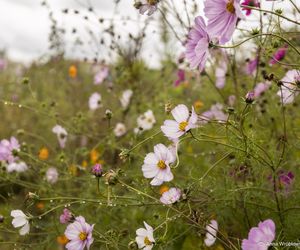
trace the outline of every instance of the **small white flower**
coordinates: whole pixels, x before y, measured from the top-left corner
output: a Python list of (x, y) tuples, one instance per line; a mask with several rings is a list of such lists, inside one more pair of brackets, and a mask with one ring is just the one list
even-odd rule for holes
[(6, 167), (8, 173), (10, 173), (14, 171), (17, 172), (25, 172), (28, 168), (27, 164), (24, 162), (13, 162), (9, 164)]
[(120, 137), (122, 136), (126, 133), (127, 129), (126, 131), (126, 126), (122, 123), (117, 123), (114, 129), (114, 132), (115, 136)]
[(99, 108), (100, 106), (101, 108), (101, 95), (98, 93), (96, 92), (92, 94), (89, 99), (89, 106), (90, 110), (95, 110)]
[(62, 126), (58, 125), (57, 125), (53, 127), (52, 132), (56, 134), (61, 148), (64, 148), (65, 146), (66, 140), (67, 142), (67, 137), (68, 133), (67, 132)]
[(176, 159), (172, 151), (168, 149), (165, 145), (161, 144), (157, 144), (154, 148), (154, 153), (152, 152), (147, 154), (144, 160), (144, 163), (142, 167), (143, 174), (145, 178), (153, 178), (150, 184), (156, 186), (160, 185), (164, 182), (168, 182), (172, 180), (173, 180), (173, 175), (170, 168), (170, 164), (172, 164)]
[(206, 226), (206, 231), (207, 231), (205, 240), (204, 241), (206, 246), (210, 247), (211, 246), (215, 243), (216, 239), (216, 237), (218, 229), (218, 224), (216, 220), (211, 220), (209, 225)]
[(169, 138), (174, 139), (178, 138), (183, 135), (188, 131), (191, 129), (196, 127), (197, 119), (197, 115), (195, 112), (193, 106), (192, 108), (192, 112), (190, 116), (188, 108), (185, 105), (181, 104), (175, 107), (171, 112), (175, 120), (166, 120), (161, 128), (162, 132)]
[(292, 103), (297, 95), (298, 95), (298, 91), (296, 91), (297, 87), (297, 83), (298, 85), (300, 82), (300, 71), (298, 70), (289, 70), (286, 74), (281, 80), (281, 81), (283, 84), (281, 88), (282, 89), (278, 91), (277, 94), (280, 98), (280, 101), (283, 101), (283, 104), (288, 104)]
[(46, 175), (46, 180), (51, 184), (53, 184), (57, 182), (58, 178), (58, 173), (56, 168), (52, 167), (51, 167), (47, 170)]
[(21, 227), (21, 229), (19, 231), (20, 235), (25, 235), (29, 233), (30, 229), (30, 225), (28, 220), (29, 218), (20, 210), (12, 210), (11, 212), (11, 216), (15, 219), (12, 220), (12, 225), (16, 228)]
[(123, 108), (124, 109), (125, 109), (129, 106), (132, 95), (133, 95), (133, 91), (129, 89), (125, 90), (122, 94), (122, 95), (120, 99), (121, 104)]
[(153, 126), (156, 122), (156, 120), (152, 110), (149, 110), (144, 113), (145, 114), (140, 115), (137, 119), (138, 128), (142, 129), (143, 130), (149, 130), (153, 128)]
[(169, 190), (164, 192), (161, 197), (160, 200), (163, 204), (172, 204), (176, 202), (180, 199), (181, 193), (180, 189), (176, 188), (170, 188)]
[(154, 242), (155, 244), (155, 240), (153, 236), (153, 228), (145, 222), (144, 223), (145, 228), (140, 228), (136, 230), (136, 241), (138, 245), (139, 249), (147, 250), (151, 250), (153, 247)]

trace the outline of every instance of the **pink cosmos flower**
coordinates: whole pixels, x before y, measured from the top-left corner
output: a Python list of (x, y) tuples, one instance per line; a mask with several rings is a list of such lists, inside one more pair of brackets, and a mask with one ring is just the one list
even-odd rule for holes
[[(251, 7), (255, 7), (259, 8), (260, 6), (260, 4), (258, 0), (243, 0), (245, 1), (240, 4), (242, 5)], [(244, 8), (242, 9), (246, 11), (246, 16), (249, 16), (251, 14), (252, 10), (252, 9), (246, 7), (242, 7)]]
[(47, 182), (50, 182), (48, 183), (52, 184), (56, 183), (58, 179), (58, 174), (59, 176), (57, 169), (53, 167), (51, 167), (47, 170), (46, 174), (46, 178)]
[(92, 237), (92, 233), (94, 225), (90, 225), (86, 222), (84, 217), (80, 216), (76, 217), (74, 222), (68, 225), (64, 233), (66, 237), (70, 240), (66, 246), (66, 249), (71, 250), (82, 250), (86, 247), (88, 249), (89, 249), (94, 240)]
[(210, 110), (206, 111), (205, 112), (201, 114), (200, 119), (201, 119), (201, 123), (204, 124), (208, 122), (206, 121), (212, 120), (216, 120), (220, 122), (224, 122), (228, 119), (228, 115), (223, 112), (223, 105), (219, 103), (215, 103), (217, 104), (211, 106)]
[(269, 244), (275, 239), (275, 223), (270, 219), (258, 223), (258, 227), (252, 227), (248, 235), (248, 239), (244, 239), (242, 242), (242, 250), (266, 250), (269, 248)]
[(103, 169), (101, 164), (98, 163), (96, 164), (92, 167), (92, 173), (97, 177), (101, 177), (103, 173)]
[(194, 107), (192, 107), (192, 111), (191, 116), (188, 109), (185, 105), (181, 104), (175, 107), (171, 112), (171, 113), (175, 120), (166, 120), (161, 128), (162, 132), (170, 139), (174, 139), (178, 138), (183, 135), (191, 129), (195, 128), (196, 127), (197, 119), (197, 115), (194, 110)]
[(99, 108), (100, 106), (101, 108), (101, 95), (98, 93), (96, 92), (92, 94), (89, 99), (89, 106), (90, 110), (95, 110)]
[(283, 104), (289, 104), (293, 102), (295, 97), (298, 95), (298, 91), (296, 91), (297, 87), (297, 86), (300, 82), (300, 71), (298, 70), (289, 70), (286, 74), (281, 80), (281, 82), (284, 84), (281, 86), (281, 90), (278, 91), (277, 94), (280, 98), (280, 101), (283, 101)]
[(222, 60), (218, 65), (215, 72), (216, 79), (216, 83), (215, 84), (218, 89), (220, 89), (224, 88), (226, 80), (227, 66), (228, 62), (226, 60)]
[(11, 137), (10, 140), (4, 139), (0, 141), (0, 161), (4, 161), (8, 163), (12, 163), (15, 162), (18, 158), (13, 155), (13, 152), (16, 151), (20, 151), (20, 145), (18, 141), (15, 137)]
[(206, 30), (206, 25), (203, 18), (199, 16), (195, 18), (195, 25), (190, 31), (188, 35), (188, 39), (186, 45), (186, 49), (185, 56), (190, 65), (190, 67), (194, 69), (198, 67), (200, 72), (204, 69), (206, 61), (209, 55), (209, 44), (210, 40)]
[(259, 59), (258, 57), (257, 57), (253, 59), (248, 61), (245, 67), (245, 73), (249, 75), (251, 75), (255, 74), (256, 70), (257, 70), (257, 66)]
[(240, 7), (240, 0), (206, 0), (204, 3), (204, 11), (205, 15), (208, 19), (208, 23), (207, 30), (209, 35), (211, 39), (216, 38), (219, 40), (220, 44), (224, 44), (230, 40), (236, 27), (237, 22), (238, 18), (244, 19), (244, 16)]
[(260, 96), (265, 92), (268, 90), (271, 85), (271, 83), (269, 82), (262, 82), (260, 83), (259, 83), (255, 86), (254, 91), (254, 97), (256, 98)]
[(145, 178), (153, 178), (150, 184), (156, 186), (160, 185), (164, 182), (168, 182), (172, 180), (173, 180), (173, 175), (170, 168), (170, 164), (174, 163), (176, 159), (174, 155), (165, 145), (161, 144), (157, 144), (154, 148), (154, 152), (148, 153), (144, 159), (144, 163), (142, 167), (143, 174)]
[[(285, 191), (287, 194), (290, 189), (295, 177), (293, 173), (290, 171), (285, 170), (281, 169), (276, 174), (276, 176), (278, 180), (278, 186), (276, 182), (276, 191)], [(272, 175), (270, 175), (269, 177), (268, 175), (268, 180), (272, 182), (272, 185), (274, 185), (274, 180)]]
[(170, 188), (169, 190), (164, 192), (161, 197), (160, 200), (163, 204), (172, 204), (176, 202), (180, 199), (181, 195), (181, 193), (180, 189), (176, 188)]
[(57, 125), (53, 127), (52, 132), (56, 134), (59, 142), (60, 147), (63, 148), (64, 148), (67, 140), (67, 136), (68, 134), (66, 130), (61, 126), (59, 125)]
[(215, 242), (216, 241), (216, 237), (218, 229), (218, 224), (216, 220), (211, 220), (209, 225), (206, 226), (206, 231), (207, 231), (205, 240), (204, 241), (205, 245), (209, 247), (213, 245)]
[(278, 62), (283, 60), (286, 54), (288, 49), (288, 45), (286, 45), (283, 47), (278, 49), (272, 57), (270, 61), (269, 60), (269, 65), (271, 66), (277, 63)]
[(182, 69), (178, 69), (177, 74), (177, 78), (175, 82), (174, 80), (174, 86), (176, 87), (178, 86), (185, 81), (185, 71)]
[(26, 163), (24, 162), (11, 162), (13, 163), (9, 163), (6, 167), (7, 172), (9, 173), (14, 172), (14, 171), (19, 173), (24, 172), (28, 169), (28, 167)]
[(71, 212), (71, 211), (66, 208), (62, 211), (64, 212), (60, 215), (60, 223), (62, 224), (66, 224), (72, 221), (73, 217), (72, 213)]
[(105, 66), (102, 66), (99, 71), (95, 74), (94, 79), (94, 83), (95, 85), (99, 85), (102, 84), (103, 81), (108, 77), (109, 73), (109, 68)]

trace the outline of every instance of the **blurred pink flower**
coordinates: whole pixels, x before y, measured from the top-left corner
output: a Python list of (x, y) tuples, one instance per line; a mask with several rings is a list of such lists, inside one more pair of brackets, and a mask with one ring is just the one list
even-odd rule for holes
[(160, 185), (164, 182), (168, 182), (172, 180), (173, 180), (173, 175), (172, 173), (169, 165), (173, 163), (176, 159), (176, 158), (173, 154), (165, 145), (161, 144), (157, 144), (154, 148), (154, 152), (148, 153), (144, 159), (144, 163), (142, 167), (143, 174), (145, 178), (153, 178), (150, 184), (156, 186)]
[(5, 59), (1, 59), (0, 57), (0, 71), (2, 71), (6, 69), (7, 63)]
[(276, 51), (272, 57), (269, 62), (270, 67), (271, 66), (277, 63), (278, 62), (283, 60), (286, 54), (288, 49), (288, 45), (283, 46), (285, 47), (280, 48)]
[(71, 250), (82, 250), (86, 247), (88, 249), (89, 249), (94, 240), (92, 237), (92, 233), (94, 225), (90, 225), (86, 222), (84, 217), (80, 216), (76, 217), (74, 222), (68, 225), (65, 231), (65, 236), (70, 240), (66, 246), (66, 249)]
[(96, 164), (92, 167), (92, 173), (97, 177), (101, 177), (103, 173), (103, 169), (101, 164), (98, 163)]
[(109, 73), (109, 68), (106, 66), (102, 66), (99, 71), (95, 74), (94, 79), (94, 83), (95, 85), (99, 85), (108, 77)]
[(230, 95), (228, 98), (228, 102), (229, 106), (232, 106), (230, 107), (234, 106), (236, 100), (236, 96), (234, 95)]
[(265, 92), (268, 90), (271, 85), (271, 83), (269, 82), (262, 82), (260, 83), (259, 83), (255, 86), (254, 91), (254, 97), (256, 98), (260, 96)]
[(211, 220), (209, 225), (206, 226), (206, 231), (207, 231), (205, 240), (204, 241), (205, 245), (209, 247), (213, 245), (215, 242), (216, 241), (216, 237), (218, 229), (218, 224), (216, 220)]
[(57, 182), (58, 178), (58, 172), (56, 168), (52, 167), (51, 167), (47, 170), (46, 174), (46, 178), (47, 182), (50, 182), (48, 183), (53, 184)]
[(89, 106), (90, 110), (95, 110), (99, 108), (100, 106), (101, 108), (101, 95), (98, 93), (96, 92), (92, 94), (89, 99)]
[(249, 75), (252, 75), (256, 72), (259, 59), (257, 58), (259, 57), (257, 57), (253, 59), (248, 61), (245, 67), (245, 73)]
[(201, 114), (200, 119), (201, 119), (201, 123), (203, 124), (207, 123), (207, 121), (215, 119), (216, 120), (220, 122), (224, 122), (227, 121), (228, 115), (223, 112), (223, 105), (219, 103), (215, 103), (217, 104), (211, 106), (210, 110), (206, 111), (205, 112)]
[(67, 140), (67, 136), (68, 134), (66, 130), (61, 126), (59, 125), (57, 125), (53, 127), (52, 132), (56, 134), (59, 142), (60, 147), (63, 148), (64, 148)]
[[(240, 4), (243, 5), (251, 7), (255, 7), (259, 8), (260, 6), (260, 4), (258, 0), (243, 0), (245, 1)], [(243, 10), (247, 11), (246, 12), (246, 16), (249, 16), (251, 14), (252, 10), (251, 8), (243, 7)]]
[(166, 120), (161, 128), (162, 132), (164, 133), (166, 137), (173, 139), (179, 138), (179, 137), (183, 135), (191, 129), (195, 128), (196, 127), (197, 119), (197, 115), (194, 110), (194, 107), (192, 107), (192, 111), (191, 116), (188, 109), (185, 105), (181, 104), (175, 107), (171, 112), (171, 113), (175, 120)]
[(177, 74), (177, 78), (175, 82), (174, 80), (174, 86), (176, 87), (178, 86), (185, 81), (185, 71), (182, 69), (178, 69)]
[(248, 239), (244, 239), (242, 242), (242, 250), (266, 250), (269, 248), (269, 244), (275, 239), (275, 223), (270, 219), (258, 223), (258, 227), (252, 227), (248, 235)]
[(296, 91), (297, 87), (297, 86), (300, 82), (300, 71), (295, 69), (293, 70), (289, 70), (286, 74), (281, 80), (282, 83), (281, 90), (278, 91), (277, 94), (280, 98), (280, 101), (282, 101), (284, 105), (285, 104), (289, 104), (293, 102), (295, 97), (298, 95), (298, 91)]
[(28, 169), (28, 167), (26, 163), (24, 162), (11, 162), (13, 163), (9, 163), (6, 167), (7, 172), (9, 173), (14, 172), (14, 171), (19, 173), (24, 172)]
[(206, 25), (203, 18), (199, 16), (195, 18), (195, 25), (190, 31), (188, 35), (188, 39), (186, 45), (186, 49), (185, 56), (190, 65), (190, 67), (194, 69), (198, 67), (200, 72), (204, 69), (206, 61), (209, 55), (209, 37), (206, 30)]
[(20, 145), (18, 141), (15, 137), (11, 137), (10, 140), (4, 139), (0, 141), (0, 161), (4, 161), (8, 163), (12, 163), (18, 159), (18, 157), (15, 157), (13, 153), (15, 151), (20, 151)]
[(217, 38), (221, 44), (228, 42), (231, 38), (236, 27), (237, 22), (238, 18), (244, 19), (244, 16), (240, 7), (240, 0), (206, 0), (204, 3), (204, 11), (205, 15), (208, 19), (207, 31), (211, 39)]
[(215, 84), (218, 89), (220, 89), (224, 88), (226, 79), (227, 67), (228, 62), (224, 59), (225, 60), (221, 60), (217, 66), (215, 73), (216, 78), (216, 82)]
[(60, 215), (60, 223), (62, 224), (66, 224), (72, 221), (73, 217), (72, 213), (71, 212), (71, 211), (66, 208), (62, 211), (64, 212)]
[(176, 202), (180, 199), (181, 195), (181, 193), (180, 189), (176, 188), (170, 188), (169, 190), (164, 192), (161, 197), (160, 200), (163, 204), (172, 204)]

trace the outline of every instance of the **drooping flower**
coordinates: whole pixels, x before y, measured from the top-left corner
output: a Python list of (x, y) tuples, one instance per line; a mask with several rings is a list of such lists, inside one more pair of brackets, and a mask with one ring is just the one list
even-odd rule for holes
[(284, 105), (285, 104), (289, 104), (293, 102), (295, 97), (298, 95), (298, 91), (296, 91), (297, 88), (300, 83), (300, 70), (289, 70), (286, 74), (281, 80), (282, 83), (281, 90), (278, 91), (277, 94), (280, 98), (280, 101), (282, 101)]
[(99, 108), (100, 106), (101, 108), (101, 95), (98, 93), (96, 92), (92, 94), (89, 99), (89, 106), (90, 110), (95, 110)]
[(47, 170), (46, 174), (46, 178), (47, 182), (50, 182), (48, 183), (52, 184), (56, 183), (58, 179), (58, 174), (59, 176), (57, 169), (53, 167), (51, 167)]
[(89, 225), (91, 224), (86, 223), (85, 218), (81, 216), (77, 216), (79, 217), (76, 217), (74, 222), (68, 225), (65, 231), (65, 236), (70, 240), (66, 246), (66, 249), (71, 250), (82, 250), (85, 248), (89, 249), (94, 240), (92, 236), (92, 233), (94, 225)]
[(74, 219), (74, 217), (71, 212), (71, 211), (66, 208), (62, 211), (64, 212), (60, 215), (60, 223), (62, 224), (66, 224), (70, 222)]
[(275, 238), (275, 223), (270, 219), (268, 219), (264, 221), (259, 223), (257, 227), (252, 227), (248, 235), (248, 239), (244, 239), (242, 242), (242, 250), (266, 250), (268, 249), (270, 244)]
[(207, 231), (205, 240), (204, 241), (205, 245), (209, 247), (213, 245), (215, 242), (216, 241), (216, 237), (218, 229), (218, 224), (216, 220), (211, 220), (209, 225), (206, 226), (206, 231)]
[(57, 125), (53, 127), (52, 132), (56, 134), (59, 142), (60, 147), (63, 148), (64, 148), (67, 140), (67, 136), (68, 134), (66, 130), (62, 126), (58, 125)]
[(254, 97), (256, 98), (260, 96), (265, 92), (268, 90), (271, 85), (271, 83), (269, 82), (263, 82), (259, 83), (255, 86), (254, 91)]
[[(291, 186), (293, 183), (295, 177), (293, 173), (290, 171), (284, 170), (282, 169), (278, 171), (277, 170), (276, 177), (278, 181), (278, 186), (276, 181), (276, 191), (285, 191), (287, 194), (291, 187)], [(274, 184), (274, 180), (272, 175), (271, 175), (269, 176), (268, 177), (268, 181), (269, 179), (272, 183), (273, 186)]]
[(195, 128), (197, 125), (196, 126), (197, 120), (197, 115), (194, 110), (194, 107), (192, 107), (192, 111), (191, 116), (188, 109), (185, 105), (181, 104), (175, 107), (171, 112), (172, 115), (175, 120), (166, 120), (161, 128), (162, 132), (169, 138), (174, 139), (178, 138), (183, 135), (191, 129)]
[(10, 140), (4, 139), (0, 141), (0, 161), (3, 161), (7, 163), (12, 163), (18, 159), (18, 157), (14, 156), (14, 151), (18, 152), (19, 150), (20, 152), (20, 145), (18, 141), (15, 137), (11, 137)]
[(17, 161), (19, 162), (15, 161), (17, 162), (13, 162), (6, 165), (6, 169), (8, 173), (14, 172), (14, 171), (19, 173), (24, 172), (28, 169), (28, 167), (26, 163), (25, 162), (21, 162)]
[(149, 110), (144, 113), (145, 114), (140, 115), (137, 119), (138, 129), (142, 131), (151, 130), (156, 122), (156, 120), (152, 110)]
[(145, 228), (140, 228), (136, 230), (136, 241), (138, 245), (139, 249), (147, 250), (151, 250), (152, 249), (155, 242), (155, 240), (153, 236), (153, 228), (145, 222), (144, 223)]
[[(246, 6), (253, 7), (255, 7), (259, 8), (260, 6), (260, 4), (258, 0), (243, 0), (245, 1), (241, 3), (241, 5)], [(243, 10), (247, 11), (246, 12), (246, 16), (249, 16), (251, 14), (252, 10), (251, 8), (243, 7)]]
[(209, 35), (211, 39), (217, 38), (221, 44), (228, 42), (231, 38), (236, 27), (237, 22), (238, 18), (244, 18), (240, 5), (240, 0), (206, 0), (204, 3), (204, 11), (205, 15), (208, 19), (208, 23), (207, 30)]
[(172, 204), (176, 202), (180, 199), (181, 195), (181, 193), (180, 189), (176, 188), (169, 188), (171, 189), (164, 191), (166, 192), (163, 192), (161, 197), (160, 200), (163, 204)]
[(270, 67), (271, 66), (277, 63), (278, 62), (283, 60), (286, 54), (288, 49), (288, 45), (284, 45), (286, 46), (280, 48), (276, 51), (272, 57), (269, 62)]
[(204, 20), (201, 16), (199, 16), (195, 18), (195, 25), (190, 31), (188, 35), (188, 39), (186, 45), (186, 49), (185, 56), (190, 65), (191, 68), (194, 69), (198, 67), (200, 72), (204, 69), (206, 61), (209, 56), (209, 45), (210, 39), (207, 33), (207, 29)]
[(173, 180), (173, 175), (170, 168), (170, 164), (174, 163), (176, 159), (175, 155), (173, 154), (171, 150), (164, 145), (162, 144), (158, 144), (154, 146), (154, 152), (148, 153), (144, 159), (144, 163), (142, 167), (143, 174), (145, 178), (153, 178), (150, 184), (156, 186), (160, 185), (164, 182), (168, 182), (172, 180)]
[(11, 213), (12, 218), (13, 216), (12, 225), (16, 228), (21, 227), (20, 231), (19, 229), (19, 234), (23, 236), (24, 235), (28, 234), (30, 230), (29, 217), (26, 216), (23, 212), (24, 211), (18, 210), (12, 210)]
[(117, 123), (114, 129), (114, 133), (116, 137), (120, 137), (124, 135), (127, 131), (125, 124), (121, 123)]
[(108, 77), (109, 73), (109, 68), (106, 66), (102, 66), (99, 71), (95, 74), (94, 79), (94, 83), (95, 85), (99, 85), (102, 84), (103, 81)]
[(256, 70), (257, 70), (257, 66), (259, 61), (259, 59), (260, 58), (256, 57), (254, 59), (247, 61), (245, 68), (245, 70), (244, 68), (246, 74), (251, 75), (255, 74)]
[(139, 13), (143, 15), (144, 14), (146, 13), (149, 16), (153, 14), (157, 9), (157, 5), (159, 1), (160, 0), (141, 0), (134, 6), (139, 9)]
[(133, 91), (130, 89), (125, 90), (122, 94), (122, 95), (120, 99), (121, 104), (123, 108), (123, 109), (127, 109), (128, 105), (129, 106), (131, 98), (133, 94)]
[(177, 78), (174, 82), (173, 84), (176, 88), (178, 86), (185, 81), (185, 71), (182, 69), (178, 69), (177, 74)]

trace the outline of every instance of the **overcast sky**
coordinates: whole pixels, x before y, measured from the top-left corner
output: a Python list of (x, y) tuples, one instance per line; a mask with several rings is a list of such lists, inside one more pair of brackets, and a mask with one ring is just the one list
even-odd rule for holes
[[(117, 33), (126, 36), (129, 32), (136, 33), (148, 17), (139, 15), (137, 10), (133, 6), (133, 0), (122, 0), (119, 7), (116, 11), (112, 0), (48, 0), (48, 4), (53, 12), (60, 26), (66, 29), (65, 39), (66, 47), (66, 56), (81, 59), (86, 56), (91, 58), (95, 53), (96, 48), (94, 43), (89, 43), (90, 37), (87, 30), (91, 30), (96, 34), (97, 40), (102, 34), (102, 29), (109, 26), (110, 22), (109, 20), (113, 18), (117, 29)], [(48, 52), (48, 37), (50, 30), (50, 23), (47, 9), (41, 5), (41, 0), (0, 0), (0, 49), (5, 49), (9, 58), (15, 61), (28, 62), (37, 59)], [(158, 19), (158, 15), (154, 14), (153, 20), (147, 31), (148, 37), (145, 42), (143, 56), (152, 66), (156, 66), (163, 49), (162, 44), (159, 43), (158, 36), (155, 32), (159, 24)], [(72, 31), (75, 26), (84, 44), (79, 47), (74, 46), (75, 37)], [(247, 28), (257, 25), (250, 20), (256, 19), (254, 15), (248, 19), (247, 24), (241, 24)], [(174, 45), (168, 48), (178, 54), (180, 53), (179, 44), (174, 41)], [(101, 17), (107, 20), (101, 27), (97, 19)], [(88, 12), (88, 7), (90, 3), (94, 8), (95, 14)], [(130, 19), (125, 26), (122, 20), (125, 16), (129, 16)], [(103, 53), (103, 57), (107, 56), (106, 50), (97, 48), (99, 53)], [(69, 14), (62, 14), (62, 9), (69, 9)], [(279, 2), (275, 3), (277, 8), (285, 6)], [(76, 15), (73, 13), (74, 9), (79, 10), (80, 14)], [(264, 6), (270, 6), (272, 3), (264, 1)], [(82, 18), (88, 14), (89, 20), (87, 21)], [(199, 0), (200, 6), (203, 5), (203, 1)], [(179, 6), (181, 1), (175, 1)], [(122, 41), (126, 44), (126, 38)], [(186, 1), (191, 3), (194, 1)]]

